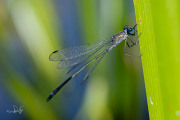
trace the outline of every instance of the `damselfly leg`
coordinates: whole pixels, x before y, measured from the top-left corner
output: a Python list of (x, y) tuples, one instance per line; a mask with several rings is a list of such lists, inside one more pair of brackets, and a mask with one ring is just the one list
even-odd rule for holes
[[(129, 38), (129, 39), (132, 44), (132, 45), (129, 44), (126, 38), (126, 41), (125, 39), (124, 51), (124, 55), (134, 57), (138, 57), (138, 58), (142, 56), (140, 55), (141, 56), (136, 56), (130, 55), (126, 53), (125, 54), (126, 45), (126, 43), (129, 48), (130, 48), (139, 43), (139, 37), (140, 37), (141, 33), (140, 34), (138, 37), (138, 38), (135, 39), (136, 42), (134, 42), (134, 41), (128, 34), (127, 38)], [(133, 28), (134, 33), (133, 34), (129, 34), (133, 36), (136, 35), (137, 31), (136, 29), (137, 23)]]

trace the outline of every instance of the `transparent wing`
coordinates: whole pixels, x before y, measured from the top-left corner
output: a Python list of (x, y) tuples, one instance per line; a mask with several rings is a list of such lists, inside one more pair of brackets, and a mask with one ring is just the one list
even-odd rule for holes
[(87, 55), (86, 53), (85, 55), (84, 55), (70, 59), (59, 62), (57, 66), (58, 69), (62, 69), (73, 66), (74, 65), (75, 65), (84, 59)]
[(79, 57), (91, 52), (96, 49), (100, 46), (108, 41), (112, 40), (110, 39), (104, 39), (106, 40), (101, 40), (97, 41), (87, 44), (79, 46), (77, 46), (73, 47), (60, 50), (54, 51), (54, 52), (50, 54), (49, 59), (52, 61), (64, 61), (78, 57)]
[(87, 73), (81, 83), (81, 85), (87, 80), (93, 71), (102, 59), (107, 52), (108, 51), (105, 51), (96, 62), (92, 67)]
[[(108, 45), (109, 47), (110, 42), (109, 41), (99, 46), (95, 49), (94, 49), (89, 52), (87, 53), (89, 54), (86, 54), (72, 58), (73, 59), (62, 60), (59, 62), (57, 68), (59, 69), (66, 68), (72, 66), (74, 67), (72, 68), (68, 71), (68, 73), (78, 66), (80, 64), (86, 60), (100, 50), (104, 47)], [(74, 65), (76, 66), (73, 66)]]

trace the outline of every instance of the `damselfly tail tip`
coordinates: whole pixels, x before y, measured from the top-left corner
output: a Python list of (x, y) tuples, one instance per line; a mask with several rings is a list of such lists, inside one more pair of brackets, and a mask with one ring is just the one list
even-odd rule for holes
[(54, 95), (54, 93), (51, 93), (46, 100), (46, 102), (49, 102), (52, 98)]
[(50, 95), (46, 100), (46, 102), (49, 102), (51, 100)]
[(46, 102), (49, 102), (51, 100), (48, 98), (47, 97)]

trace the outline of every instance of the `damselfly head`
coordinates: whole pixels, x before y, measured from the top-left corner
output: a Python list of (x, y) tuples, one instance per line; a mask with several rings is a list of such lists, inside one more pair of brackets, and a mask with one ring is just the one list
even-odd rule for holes
[(126, 30), (128, 34), (132, 34), (133, 32), (133, 28), (132, 28), (127, 25), (125, 25), (124, 28), (124, 30)]

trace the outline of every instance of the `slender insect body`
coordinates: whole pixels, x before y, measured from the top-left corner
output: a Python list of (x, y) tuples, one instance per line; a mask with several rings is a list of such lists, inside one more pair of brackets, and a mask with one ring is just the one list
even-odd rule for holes
[[(60, 61), (58, 64), (58, 68), (62, 68), (71, 67), (71, 69), (67, 72), (69, 73), (77, 67), (84, 63), (86, 61), (94, 55), (98, 53), (98, 55), (97, 55), (84, 65), (78, 70), (68, 78), (52, 92), (49, 96), (46, 101), (50, 101), (59, 90), (67, 83), (73, 78), (80, 72), (85, 69), (88, 65), (95, 61), (96, 61), (89, 71), (86, 74), (84, 78), (81, 83), (82, 85), (86, 79), (87, 80), (95, 68), (101, 60), (105, 55), (106, 53), (110, 51), (120, 43), (124, 40), (125, 40), (124, 50), (124, 54), (125, 54), (125, 50), (126, 44), (129, 46), (127, 47), (131, 47), (137, 44), (140, 41), (134, 42), (133, 41), (129, 36), (130, 35), (134, 36), (135, 35), (137, 31), (134, 31), (136, 26), (136, 25), (132, 28), (126, 25), (124, 27), (124, 30), (120, 32), (113, 36), (112, 37), (111, 39), (107, 39), (93, 42), (93, 43), (88, 44), (80, 46), (73, 47), (60, 50), (57, 50), (50, 54), (49, 59), (52, 61)], [(129, 38), (132, 45), (128, 45), (130, 44), (127, 42), (127, 38)], [(97, 52), (102, 51), (99, 53)]]

